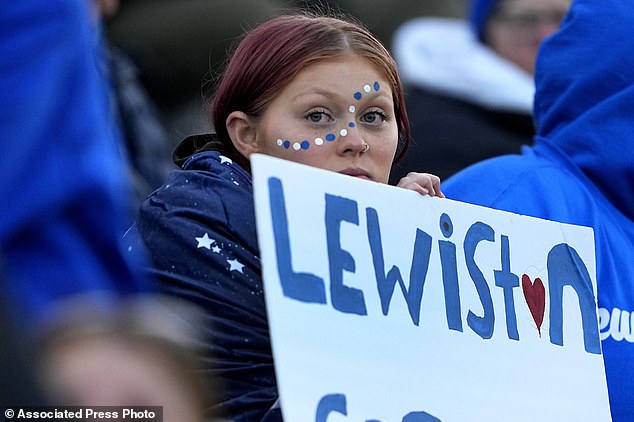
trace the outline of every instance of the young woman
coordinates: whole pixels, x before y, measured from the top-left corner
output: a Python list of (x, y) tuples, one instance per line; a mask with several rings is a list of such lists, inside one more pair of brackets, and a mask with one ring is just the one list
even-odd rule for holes
[[(224, 397), (211, 410), (235, 421), (281, 420), (263, 295), (257, 245), (249, 157), (258, 152), (380, 183), (387, 183), (393, 160), (404, 151), (409, 139), (409, 126), (403, 100), (403, 90), (393, 59), (385, 48), (363, 27), (337, 18), (294, 15), (275, 18), (250, 31), (238, 46), (217, 86), (211, 109), (216, 134), (189, 137), (176, 149), (175, 160), (183, 169), (174, 172), (163, 187), (150, 196), (141, 208), (136, 227), (129, 233), (130, 250), (135, 250), (134, 239), (143, 241), (139, 247), (148, 249), (153, 264), (151, 271), (161, 291), (194, 302), (204, 309), (208, 323), (208, 359), (202, 363), (204, 372), (224, 384)], [(397, 186), (442, 197), (437, 176), (411, 172)]]

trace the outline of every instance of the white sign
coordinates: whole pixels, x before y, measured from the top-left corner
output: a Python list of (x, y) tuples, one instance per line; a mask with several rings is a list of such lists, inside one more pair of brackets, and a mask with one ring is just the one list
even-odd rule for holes
[(362, 180), (265, 156), (252, 156), (257, 223), (266, 301), (279, 391), (285, 422), (394, 421), (402, 422), (527, 421), (611, 421), (598, 328), (593, 231), (589, 228), (561, 224), (438, 198), (424, 197), (414, 192)]

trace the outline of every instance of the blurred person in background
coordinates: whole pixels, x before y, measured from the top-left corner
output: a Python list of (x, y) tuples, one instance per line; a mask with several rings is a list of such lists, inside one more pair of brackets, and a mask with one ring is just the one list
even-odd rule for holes
[(98, 72), (98, 50), (87, 0), (58, 0), (43, 2), (27, 0), (5, 5), (0, 13), (0, 124), (3, 138), (0, 160), (2, 213), (0, 220), (0, 251), (5, 299), (16, 319), (24, 326), (36, 330), (53, 323), (64, 309), (58, 305), (68, 297), (81, 296), (94, 303), (94, 309), (106, 312), (116, 306), (121, 297), (144, 292), (146, 288), (121, 246), (131, 194), (126, 167), (119, 149), (118, 133), (110, 117), (106, 83)]
[[(109, 110), (108, 88), (99, 67), (101, 48), (93, 13), (95, 4), (88, 0), (23, 0), (6, 4), (0, 10), (0, 124), (3, 138), (0, 160), (0, 199), (2, 203), (0, 223), (0, 297), (2, 308), (0, 335), (2, 350), (2, 402), (6, 404), (42, 405), (53, 404), (46, 382), (40, 382), (41, 372), (35, 366), (35, 349), (69, 323), (92, 331), (86, 324), (95, 318), (120, 318), (123, 303), (145, 301), (150, 289), (136, 267), (144, 258), (123, 251), (121, 239), (126, 227), (126, 214), (132, 199), (126, 164), (120, 150), (119, 132)], [(141, 346), (123, 355), (123, 349), (114, 337), (93, 333), (99, 339), (103, 355), (110, 355), (111, 371), (93, 382), (129, 393), (129, 397), (143, 397), (150, 391), (144, 387), (160, 381), (157, 371), (138, 374), (139, 387), (124, 389), (125, 383), (109, 378), (130, 359), (142, 360), (151, 350)], [(77, 342), (67, 344), (66, 352), (75, 356), (71, 361), (78, 363), (87, 356), (85, 347)], [(155, 405), (175, 399), (168, 390)], [(177, 345), (166, 342), (164, 348), (181, 353)], [(54, 358), (43, 349), (42, 362)], [(178, 379), (180, 371), (172, 372)]]
[(36, 374), (49, 401), (55, 405), (139, 407), (161, 406), (162, 422), (201, 422), (205, 419), (204, 412), (216, 391), (216, 387), (198, 373), (198, 345), (200, 341), (197, 311), (188, 305), (157, 296), (123, 302), (117, 312), (107, 315), (90, 312), (78, 304), (64, 322), (48, 332), (41, 342)]
[(393, 42), (393, 50), (408, 90), (407, 102), (412, 126), (412, 143), (404, 160), (393, 171), (392, 176), (395, 181), (408, 172), (423, 168), (445, 179), (464, 167), (490, 157), (519, 152), (522, 145), (531, 143), (535, 132), (532, 114), (534, 87), (533, 77), (535, 58), (540, 45), (544, 38), (556, 31), (570, 4), (570, 0), (472, 0), (469, 4), (468, 20), (440, 18), (418, 18), (405, 23), (398, 29)]
[(173, 166), (170, 157), (171, 145), (164, 122), (157, 107), (141, 82), (138, 68), (131, 58), (119, 48), (113, 45), (102, 33), (104, 25), (116, 16), (120, 5), (119, 0), (92, 0), (93, 10), (92, 16), (99, 36), (96, 42), (103, 43), (103, 52), (100, 56), (100, 69), (108, 83), (110, 103), (110, 112), (116, 128), (120, 128), (121, 151), (126, 161), (133, 192), (130, 217), (134, 216), (143, 199), (162, 183)]

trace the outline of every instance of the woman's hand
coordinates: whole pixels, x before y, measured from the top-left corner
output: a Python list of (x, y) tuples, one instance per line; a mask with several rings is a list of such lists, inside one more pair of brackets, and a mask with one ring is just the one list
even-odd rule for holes
[(406, 189), (413, 190), (423, 195), (429, 195), (444, 198), (445, 196), (440, 189), (440, 184), (441, 182), (439, 177), (433, 174), (425, 173), (410, 172), (400, 180), (397, 186)]

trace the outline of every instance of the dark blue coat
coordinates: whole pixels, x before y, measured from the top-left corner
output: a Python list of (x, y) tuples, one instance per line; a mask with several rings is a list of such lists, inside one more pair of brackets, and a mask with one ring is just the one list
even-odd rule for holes
[(166, 183), (149, 197), (142, 206), (135, 229), (127, 235), (132, 249), (136, 238), (140, 238), (153, 264), (150, 271), (160, 291), (195, 303), (204, 310), (207, 339), (202, 369), (214, 384), (220, 382), (223, 390), (211, 409), (214, 414), (221, 413), (235, 421), (282, 420), (278, 407), (274, 409), (277, 398), (277, 392), (263, 291), (256, 231), (251, 177), (249, 173), (219, 152), (203, 152), (194, 155), (183, 164), (183, 170), (174, 171)]

